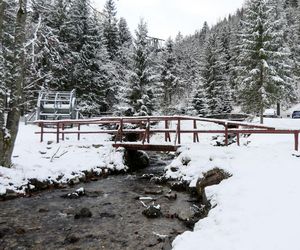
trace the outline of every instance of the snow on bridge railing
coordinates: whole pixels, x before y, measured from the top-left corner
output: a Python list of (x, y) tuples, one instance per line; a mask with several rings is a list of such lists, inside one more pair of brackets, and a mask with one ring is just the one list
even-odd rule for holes
[[(39, 120), (33, 122), (41, 127), (41, 131), (36, 133), (41, 135), (41, 143), (43, 140), (44, 134), (56, 134), (57, 143), (60, 139), (64, 140), (65, 134), (77, 134), (78, 141), (80, 138), (80, 134), (97, 134), (106, 133), (115, 135), (115, 144), (117, 140), (122, 142), (124, 134), (133, 133), (140, 134), (141, 142), (143, 145), (146, 141), (150, 144), (150, 135), (157, 133), (165, 133), (165, 142), (171, 142), (171, 133), (175, 133), (174, 145), (181, 145), (181, 134), (193, 133), (193, 142), (199, 142), (199, 134), (224, 134), (225, 138), (225, 145), (228, 145), (228, 138), (229, 134), (234, 134), (237, 138), (237, 144), (240, 145), (240, 134), (294, 134), (295, 151), (299, 149), (299, 136), (300, 130), (280, 129), (273, 127), (263, 125), (217, 119), (188, 116), (138, 116), (136, 117), (104, 117), (88, 119), (72, 120), (55, 120), (51, 121)], [(115, 125), (117, 129), (103, 129), (95, 131), (81, 131), (81, 125), (93, 125)], [(204, 122), (213, 123), (224, 126), (224, 129), (202, 130), (197, 129), (197, 122)], [(181, 129), (181, 121), (193, 121), (193, 129)], [(151, 128), (150, 123), (165, 122), (165, 128)], [(124, 126), (126, 124), (138, 124), (140, 128), (133, 129), (129, 129)], [(78, 129), (75, 131), (66, 131), (65, 128), (70, 125), (72, 126), (76, 125)], [(45, 131), (44, 128), (48, 126), (53, 126), (57, 129), (50, 131)], [(176, 128), (169, 128), (169, 122), (176, 121)]]

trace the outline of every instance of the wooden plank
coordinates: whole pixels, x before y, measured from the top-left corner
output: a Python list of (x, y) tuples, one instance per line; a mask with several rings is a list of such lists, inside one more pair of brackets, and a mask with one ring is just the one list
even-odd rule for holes
[(172, 151), (177, 151), (177, 149), (181, 146), (177, 145), (176, 146), (172, 145), (163, 145), (145, 144), (132, 144), (120, 143), (116, 143), (112, 145), (114, 146), (112, 147), (119, 148), (117, 147), (122, 147), (126, 149), (132, 150), (136, 150), (153, 151), (163, 151), (167, 152)]

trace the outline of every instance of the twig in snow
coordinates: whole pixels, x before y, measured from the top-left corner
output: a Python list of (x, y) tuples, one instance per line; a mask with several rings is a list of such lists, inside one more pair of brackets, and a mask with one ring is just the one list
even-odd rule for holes
[(55, 156), (56, 159), (61, 157), (67, 153), (68, 153), (68, 151), (64, 151), (61, 155), (57, 156)]
[(60, 145), (57, 150), (53, 155), (50, 160), (50, 162), (53, 162), (53, 160), (56, 155), (59, 151), (61, 147)]

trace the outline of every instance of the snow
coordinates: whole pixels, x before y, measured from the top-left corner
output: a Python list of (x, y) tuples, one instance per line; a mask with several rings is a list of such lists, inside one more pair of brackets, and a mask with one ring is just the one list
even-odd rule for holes
[(288, 115), (290, 115), (291, 116), (294, 110), (295, 111), (299, 111), (300, 109), (300, 103), (297, 104), (293, 106), (287, 110), (282, 112), (283, 114), (287, 116)]
[[(300, 163), (299, 152), (293, 151), (293, 139), (291, 135), (253, 135), (248, 138), (241, 138), (241, 148), (233, 144), (227, 147), (217, 147), (213, 146), (208, 136), (201, 136), (199, 144), (187, 144), (181, 155), (166, 168), (168, 177), (188, 180), (191, 186), (195, 185), (198, 178), (202, 176), (202, 173), (213, 168), (218, 167), (230, 172), (233, 176), (220, 184), (206, 188), (207, 195), (214, 207), (206, 218), (199, 221), (195, 226), (194, 231), (188, 231), (177, 237), (173, 243), (173, 250), (191, 250), (195, 249), (216, 250), (254, 250), (286, 250), (299, 250), (299, 225), (300, 217), (299, 213), (300, 205), (299, 197), (300, 193)], [(267, 125), (282, 128), (300, 128), (300, 122), (292, 119), (265, 119)], [(182, 163), (182, 158), (190, 158), (190, 162), (185, 167)], [(171, 172), (170, 167), (178, 167), (178, 172)]]
[(276, 116), (277, 113), (275, 109), (269, 108), (271, 109), (266, 109), (263, 114), (265, 116)]
[[(34, 125), (24, 125), (24, 123), (20, 123), (19, 130), (13, 155), (13, 168), (8, 168), (0, 167), (0, 194), (6, 193), (6, 188), (20, 193), (24, 193), (30, 178), (35, 178), (41, 181), (49, 180), (50, 183), (55, 182), (65, 183), (74, 178), (84, 176), (83, 171), (92, 171), (100, 174), (107, 169), (116, 170), (127, 169), (123, 162), (123, 149), (117, 150), (113, 148), (109, 140), (110, 136), (105, 134), (89, 135), (82, 135), (79, 142), (76, 135), (66, 135), (66, 140), (56, 144), (55, 135), (47, 134), (44, 136), (45, 142), (39, 143), (40, 137), (33, 133), (39, 131), (38, 127)], [(82, 126), (82, 130), (97, 130), (96, 125)]]
[[(300, 152), (293, 151), (294, 135), (268, 135), (258, 134), (240, 138), (240, 148), (235, 144), (224, 147), (216, 147), (211, 134), (199, 134), (200, 143), (193, 143), (193, 134), (187, 134), (181, 137), (183, 145), (180, 149), (179, 155), (166, 169), (166, 175), (171, 178), (184, 180), (189, 182), (190, 186), (195, 186), (198, 179), (205, 172), (216, 167), (222, 168), (233, 176), (217, 185), (206, 188), (206, 193), (213, 206), (207, 217), (196, 223), (194, 230), (185, 232), (177, 237), (172, 243), (174, 250), (192, 250), (196, 249), (215, 250), (286, 250), (295, 250), (299, 249), (300, 189)], [(10, 169), (0, 167), (0, 193), (4, 193), (8, 188), (22, 193), (30, 178), (47, 179), (51, 181), (62, 175), (61, 183), (66, 182), (71, 178), (82, 175), (84, 170), (104, 171), (105, 168), (114, 169), (125, 169), (123, 161), (123, 151), (113, 149), (108, 135), (83, 135), (81, 141), (76, 141), (76, 135), (70, 135), (63, 141), (59, 145), (55, 143), (55, 135), (45, 135), (45, 142), (39, 143), (39, 135), (33, 135), (38, 127), (21, 124), (13, 159), (14, 167)], [(264, 118), (265, 124), (276, 128), (293, 129), (300, 129), (300, 120), (294, 119), (280, 119)], [(224, 127), (208, 122), (197, 122), (197, 129), (219, 129)], [(151, 137), (151, 143), (163, 143), (165, 134), (157, 134)], [(182, 121), (182, 129), (191, 129), (194, 124), (190, 121)], [(86, 126), (85, 130), (96, 130), (96, 126)], [(169, 125), (175, 129), (177, 125), (175, 121)], [(59, 158), (52, 157), (58, 149)], [(159, 124), (158, 128), (164, 128), (164, 124)], [(259, 123), (258, 117), (252, 123)]]

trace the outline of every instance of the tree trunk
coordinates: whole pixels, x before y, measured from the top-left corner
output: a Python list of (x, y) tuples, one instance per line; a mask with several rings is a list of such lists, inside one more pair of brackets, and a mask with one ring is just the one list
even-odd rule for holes
[(19, 9), (17, 13), (16, 24), (15, 28), (14, 51), (14, 77), (15, 81), (10, 87), (11, 94), (10, 96), (9, 111), (7, 116), (6, 127), (6, 132), (4, 136), (3, 157), (0, 164), (6, 167), (11, 167), (11, 159), (14, 147), (15, 141), (17, 136), (20, 117), (20, 105), (22, 98), (22, 89), (24, 80), (25, 72), (25, 56), (24, 45), (25, 39), (26, 17), (26, 10), (27, 0), (19, 0)]
[(277, 102), (277, 116), (280, 116), (281, 114), (281, 106), (279, 102)]
[[(4, 117), (5, 109), (5, 94), (4, 83), (2, 80), (0, 83), (0, 158), (1, 159), (3, 159), (4, 145), (4, 137), (5, 129), (4, 131), (5, 123)], [(1, 69), (3, 73), (3, 69), (4, 63), (3, 58), (3, 23), (5, 6), (5, 2), (2, 0), (0, 0), (0, 75), (1, 73)], [(1, 160), (0, 161), (0, 167), (2, 164)]]
[(263, 105), (261, 105), (260, 112), (260, 124), (263, 124), (264, 121), (263, 116), (264, 110)]

